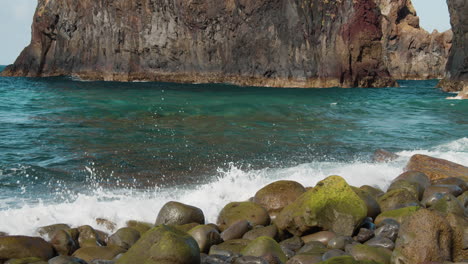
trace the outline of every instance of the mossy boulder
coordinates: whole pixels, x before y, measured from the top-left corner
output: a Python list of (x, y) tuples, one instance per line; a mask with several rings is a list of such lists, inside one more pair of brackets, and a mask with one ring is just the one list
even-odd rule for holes
[(163, 224), (168, 225), (182, 225), (192, 223), (205, 224), (205, 218), (202, 210), (196, 207), (178, 202), (172, 201), (165, 204), (161, 209), (158, 214), (155, 225), (159, 225)]
[(194, 228), (198, 226), (200, 226), (200, 224), (198, 223), (188, 223), (190, 224), (178, 225), (169, 225), (172, 227), (179, 230), (180, 231), (187, 233), (189, 231)]
[(360, 260), (375, 261), (379, 263), (386, 264), (390, 264), (392, 251), (384, 248), (378, 247), (374, 247), (366, 245), (358, 244), (354, 244), (356, 245), (352, 245), (348, 246), (346, 251), (353, 256), (356, 260)]
[(378, 215), (374, 222), (377, 226), (378, 225), (383, 221), (386, 219), (392, 219), (396, 221), (401, 224), (406, 218), (420, 209), (420, 207), (418, 206), (409, 206), (411, 207), (407, 207), (394, 210), (387, 211), (382, 213)]
[(126, 226), (137, 230), (140, 234), (141, 236), (146, 232), (154, 227), (154, 225), (150, 223), (133, 220), (131, 220), (126, 222)]
[(250, 222), (253, 226), (260, 225), (267, 226), (270, 222), (270, 218), (268, 213), (266, 209), (259, 205), (255, 203), (251, 202), (233, 202), (226, 205), (222, 210), (219, 215), (217, 220), (217, 224), (221, 231), (223, 231), (233, 224), (241, 220), (246, 220)]
[(105, 260), (111, 260), (117, 256), (118, 255), (125, 252), (126, 250), (118, 246), (94, 246), (90, 247), (87, 247), (81, 248), (74, 252), (72, 256), (83, 260), (89, 263), (90, 262), (96, 259)]
[(268, 225), (270, 226), (262, 227), (257, 227), (251, 230), (244, 234), (242, 238), (244, 239), (253, 240), (259, 237), (264, 236), (276, 239), (278, 235), (278, 230), (276, 226), (274, 225)]
[(174, 228), (164, 225), (160, 225), (148, 231), (124, 254), (117, 260), (116, 264), (132, 264), (136, 263), (155, 264), (168, 264), (172, 263), (189, 264), (200, 264), (200, 250), (196, 241), (189, 235)]
[(398, 264), (417, 263), (450, 261), (452, 256), (451, 252), (452, 232), (451, 227), (441, 215), (427, 209), (421, 209), (407, 217), (401, 226), (392, 256), (392, 263)]
[(461, 204), (459, 200), (457, 198), (450, 194), (445, 194), (442, 198), (436, 201), (429, 209), (437, 211), (443, 214), (447, 214), (452, 213), (463, 217), (464, 215), (464, 208)]
[(457, 198), (460, 202), (463, 207), (466, 208), (468, 207), (468, 191), (465, 191), (464, 193), (457, 197)]
[(448, 178), (436, 180), (431, 183), (434, 185), (456, 185), (461, 188), (463, 192), (468, 191), (468, 182), (460, 178), (456, 178), (453, 177), (449, 178)]
[(254, 240), (247, 245), (241, 252), (242, 255), (247, 256), (253, 256), (260, 257), (266, 255), (271, 254), (278, 258), (281, 262), (285, 263), (288, 260), (286, 256), (278, 243), (272, 238), (263, 236), (264, 237), (259, 237)]
[(135, 229), (127, 227), (123, 228), (120, 228), (113, 234), (109, 237), (107, 244), (110, 245), (118, 246), (127, 250), (132, 246), (139, 240), (141, 236), (139, 232)]
[(421, 188), (419, 184), (405, 180), (400, 180), (392, 182), (387, 191), (388, 192), (392, 190), (400, 189), (404, 189), (408, 191), (414, 195), (418, 200), (422, 199), (424, 192), (425, 188)]
[(351, 236), (354, 231), (359, 224), (367, 215), (367, 205), (353, 190), (341, 176), (330, 176), (317, 184), (314, 188), (308, 191), (302, 195), (293, 203), (284, 208), (278, 216), (275, 222), (280, 230), (286, 230), (292, 234), (300, 236), (305, 233), (316, 228), (320, 228), (332, 231), (339, 235), (344, 235)]
[(393, 180), (393, 182), (401, 181), (405, 181), (417, 184), (424, 192), (424, 189), (430, 186), (431, 184), (430, 178), (425, 174), (419, 171), (406, 171)]
[(419, 201), (418, 198), (417, 193), (411, 192), (406, 189), (394, 189), (389, 191), (377, 199), (380, 206), (382, 212), (393, 210), (409, 206), (419, 205)]
[(429, 177), (432, 182), (439, 179), (448, 178), (454, 177), (459, 178), (466, 180), (468, 179), (468, 167), (446, 160), (442, 159), (435, 158), (430, 156), (417, 154), (412, 156), (406, 167), (408, 171), (412, 170), (421, 172), (425, 174)]
[(225, 241), (231, 240), (234, 239), (239, 239), (252, 228), (250, 223), (246, 220), (241, 220), (232, 224), (221, 233), (221, 238)]
[(253, 198), (253, 202), (257, 203), (267, 210), (271, 218), (274, 219), (280, 212), (283, 208), (293, 202), (301, 195), (306, 191), (304, 187), (299, 183), (294, 181), (276, 181), (264, 187), (257, 192)]
[(58, 254), (68, 256), (74, 253), (79, 247), (79, 245), (77, 241), (73, 238), (71, 233), (69, 231), (71, 230), (58, 230), (53, 237), (50, 242)]
[(240, 254), (243, 249), (251, 242), (250, 240), (242, 239), (232, 239), (234, 240), (229, 240), (217, 245), (214, 245), (210, 248), (209, 255), (222, 255), (227, 252), (231, 254)]
[(195, 227), (188, 232), (188, 234), (192, 236), (195, 240), (197, 243), (199, 247), (201, 252), (205, 253), (209, 253), (208, 252), (211, 246), (222, 243), (223, 241), (221, 238), (220, 234), (217, 229), (210, 225), (200, 225), (196, 227)]
[(462, 194), (462, 190), (459, 186), (455, 185), (432, 185), (426, 189), (423, 196), (423, 200), (427, 200), (427, 198), (437, 193), (446, 194), (450, 194), (456, 197), (457, 197)]
[(51, 244), (47, 242), (43, 239), (38, 237), (16, 236), (5, 236), (0, 238), (0, 259), (19, 259), (33, 257), (38, 258), (44, 260), (48, 260), (54, 256), (54, 250)]

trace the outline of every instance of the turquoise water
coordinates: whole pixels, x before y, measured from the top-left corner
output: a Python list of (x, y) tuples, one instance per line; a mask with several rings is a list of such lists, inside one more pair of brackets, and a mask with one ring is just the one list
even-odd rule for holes
[[(293, 168), (306, 164), (342, 164), (335, 167), (342, 168), (345, 164), (367, 163), (375, 149), (383, 148), (395, 152), (426, 150), (454, 142), (466, 141), (468, 126), (468, 101), (445, 99), (449, 95), (434, 88), (437, 80), (419, 81), (399, 81), (401, 87), (373, 89), (288, 89), (234, 86), (222, 84), (195, 84), (88, 82), (75, 81), (70, 78), (0, 78), (0, 210), (4, 211), (44, 204), (72, 203), (82, 194), (93, 195), (97, 189), (108, 191), (162, 189), (180, 188), (193, 189), (219, 180), (225, 172), (237, 168), (245, 173)], [(468, 149), (462, 149), (461, 153), (468, 153)]]

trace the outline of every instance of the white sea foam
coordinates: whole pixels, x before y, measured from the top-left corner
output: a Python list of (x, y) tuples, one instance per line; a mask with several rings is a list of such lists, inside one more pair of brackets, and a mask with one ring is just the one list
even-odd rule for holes
[(215, 222), (218, 213), (226, 203), (233, 201), (243, 201), (253, 196), (258, 189), (267, 184), (280, 179), (296, 180), (306, 186), (313, 186), (320, 180), (330, 175), (341, 175), (352, 185), (358, 186), (367, 184), (379, 187), (383, 189), (387, 188), (392, 179), (401, 173), (409, 158), (413, 155), (419, 153), (450, 160), (468, 166), (468, 138), (464, 138), (426, 150), (399, 151), (400, 158), (395, 161), (387, 163), (370, 163), (357, 161), (352, 163), (328, 162), (316, 162), (304, 164), (288, 168), (264, 169), (260, 170), (244, 169), (232, 166), (227, 171), (219, 171), (218, 179), (210, 183), (185, 189), (155, 189), (151, 191), (117, 190), (98, 189), (93, 195), (78, 195), (77, 199), (70, 203), (25, 205), (20, 208), (0, 211), (0, 231), (21, 235), (34, 235), (37, 227), (54, 223), (65, 223), (75, 226), (90, 224), (96, 228), (106, 230), (101, 226), (96, 226), (95, 218), (105, 218), (115, 222), (119, 227), (124, 226), (126, 221), (131, 219), (154, 222), (160, 208), (168, 201), (174, 200), (200, 207), (204, 212), (209, 222)]

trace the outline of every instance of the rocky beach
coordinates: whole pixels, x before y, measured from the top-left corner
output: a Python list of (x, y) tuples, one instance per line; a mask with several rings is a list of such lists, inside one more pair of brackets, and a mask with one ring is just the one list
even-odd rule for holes
[[(107, 233), (87, 225), (73, 227), (65, 223), (51, 223), (36, 230), (37, 237), (19, 236), (12, 234), (0, 233), (0, 262), (7, 264), (68, 264), (81, 263), (98, 264), (169, 263), (188, 264), (281, 264), (347, 263), (402, 264), (412, 263), (427, 264), (467, 263), (468, 259), (467, 235), (468, 189), (468, 167), (445, 160), (417, 154), (411, 157), (402, 174), (394, 178), (386, 192), (374, 186), (351, 186), (341, 176), (329, 176), (310, 187), (293, 181), (281, 180), (270, 183), (259, 190), (248, 201), (231, 201), (219, 213), (216, 223), (207, 223), (202, 209), (175, 201), (167, 202), (155, 216), (155, 223), (142, 222), (137, 219), (126, 222), (126, 227), (116, 229), (116, 224), (104, 218), (95, 219), (97, 224), (113, 233)], [(387, 162), (396, 158), (395, 154), (381, 150), (374, 155), (375, 162)]]

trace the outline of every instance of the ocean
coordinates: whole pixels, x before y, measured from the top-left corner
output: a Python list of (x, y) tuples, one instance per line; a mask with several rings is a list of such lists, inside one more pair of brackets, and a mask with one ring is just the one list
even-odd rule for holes
[[(94, 222), (96, 218), (106, 218), (122, 226), (130, 219), (154, 222), (160, 208), (168, 201), (174, 200), (200, 207), (210, 222), (215, 222), (218, 213), (227, 202), (248, 200), (264, 185), (280, 179), (295, 180), (309, 187), (329, 175), (340, 175), (353, 185), (372, 185), (385, 189), (403, 170), (409, 158), (418, 152), (468, 165), (468, 100), (446, 100), (449, 95), (435, 88), (438, 80), (416, 81), (399, 81), (400, 87), (365, 89), (358, 88), (296, 89), (236, 86), (225, 84), (202, 84), (87, 82), (64, 77), (50, 78), (0, 78), (0, 231), (21, 235), (32, 235), (37, 227), (54, 223), (65, 223), (75, 226), (87, 224), (104, 230)], [(381, 148), (400, 154), (397, 160), (387, 163), (371, 163), (372, 152)]]

